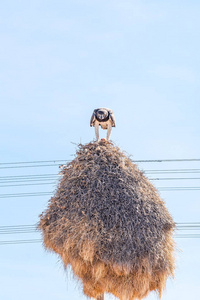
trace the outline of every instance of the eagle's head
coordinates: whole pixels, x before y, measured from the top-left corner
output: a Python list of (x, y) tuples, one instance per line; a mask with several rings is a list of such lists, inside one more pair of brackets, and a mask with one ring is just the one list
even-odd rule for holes
[(103, 108), (101, 108), (96, 111), (96, 115), (97, 119), (100, 119), (98, 120), (102, 121), (108, 118), (108, 110)]

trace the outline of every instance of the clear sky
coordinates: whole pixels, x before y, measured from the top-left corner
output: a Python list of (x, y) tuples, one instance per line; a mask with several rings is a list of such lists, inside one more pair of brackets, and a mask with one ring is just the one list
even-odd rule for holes
[[(199, 117), (200, 99), (200, 55), (200, 2), (196, 0), (185, 1), (119, 0), (2, 0), (0, 4), (0, 100), (1, 104), (0, 119), (0, 163), (53, 160), (71, 160), (77, 148), (74, 144), (91, 142), (94, 138), (94, 129), (89, 127), (89, 122), (93, 109), (99, 107), (108, 107), (114, 109), (117, 126), (112, 132), (111, 139), (134, 159), (161, 159), (200, 158), (200, 142), (199, 137), (200, 121)], [(0, 245), (0, 300), (25, 300), (86, 299), (82, 294), (81, 289), (70, 272), (66, 276), (61, 263), (56, 255), (46, 252), (40, 243), (27, 244)], [(188, 299), (198, 299), (200, 277), (200, 239), (177, 239), (177, 246), (183, 250), (177, 253), (177, 264), (176, 279), (168, 282), (163, 300)], [(38, 220), (38, 216), (45, 208), (50, 196), (1, 198), (0, 226), (35, 224)], [(200, 191), (162, 191), (161, 194), (176, 222), (200, 222)], [(0, 177), (59, 173), (58, 166), (48, 167), (16, 168), (0, 169)], [(6, 187), (1, 185), (1, 194), (52, 192), (56, 184), (28, 186), (13, 186)], [(200, 162), (172, 162), (168, 163), (140, 164), (140, 169), (200, 169)], [(200, 186), (199, 180), (155, 181), (156, 187)], [(39, 238), (37, 233), (0, 235), (1, 240), (19, 240)], [(157, 299), (154, 294), (146, 299)], [(105, 136), (105, 132), (100, 131), (101, 137)], [(106, 294), (106, 300), (113, 298)], [(190, 177), (199, 176), (194, 174)]]

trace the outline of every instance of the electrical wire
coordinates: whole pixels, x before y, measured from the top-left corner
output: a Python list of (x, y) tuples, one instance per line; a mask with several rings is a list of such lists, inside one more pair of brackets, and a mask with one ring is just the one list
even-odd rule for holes
[(24, 186), (28, 186), (43, 185), (52, 185), (57, 183), (55, 182), (46, 182), (44, 183), (34, 183), (20, 184), (5, 185), (0, 185), (0, 188), (9, 187)]
[(61, 166), (61, 164), (56, 164), (57, 163), (53, 164), (39, 165), (32, 165), (18, 166), (10, 166), (0, 167), (0, 169), (11, 169), (22, 168), (26, 168), (41, 167), (48, 167), (57, 166)]
[(176, 236), (174, 237), (176, 238), (200, 238), (200, 234), (181, 234)]
[[(9, 181), (27, 180), (42, 179), (57, 178), (61, 175), (57, 174), (53, 174), (49, 173), (51, 174), (37, 174), (31, 175), (27, 174), (23, 175), (16, 175), (4, 176), (0, 176), (0, 182)], [(181, 169), (177, 170), (171, 169), (173, 170), (148, 170), (144, 171), (145, 174), (149, 174), (166, 173), (175, 173), (184, 174), (185, 172), (192, 173), (200, 172), (200, 169)], [(199, 177), (195, 177), (191, 179), (199, 179)], [(186, 179), (190, 179), (192, 177), (186, 177)], [(185, 177), (181, 177), (183, 178), (178, 178), (181, 179), (185, 179)], [(172, 178), (177, 178), (175, 177), (169, 177)], [(168, 180), (168, 177), (167, 178)]]
[(49, 196), (53, 194), (54, 193), (48, 192), (33, 192), (31, 193), (24, 193), (8, 194), (0, 194), (0, 198), (8, 198), (23, 197), (27, 197), (40, 196), (44, 196), (48, 195)]
[(200, 178), (200, 177), (184, 177), (186, 178), (183, 177), (179, 178), (181, 177), (175, 178), (177, 177), (170, 177), (168, 178), (149, 178), (149, 180), (197, 180), (195, 179), (199, 180)]
[[(27, 225), (16, 225), (0, 226), (0, 235), (17, 234), (27, 234), (34, 233), (38, 232), (37, 225), (37, 224), (32, 224)], [(42, 243), (42, 239), (27, 239), (19, 240), (21, 239), (17, 240), (0, 240), (0, 245), (10, 245), (23, 244)], [(190, 231), (196, 230), (200, 230), (200, 222), (187, 222), (183, 223), (176, 223), (177, 228), (178, 232), (180, 230), (192, 230)], [(179, 238), (183, 239), (193, 238), (191, 239), (196, 239), (200, 238), (200, 234), (188, 233), (177, 234), (177, 232), (174, 236), (175, 239), (179, 239)]]
[(154, 162), (153, 163), (155, 162), (157, 163), (164, 162), (183, 162), (183, 161), (187, 162), (196, 161), (200, 161), (200, 159), (196, 158), (198, 159), (194, 158), (190, 158), (192, 159), (164, 159), (148, 160), (133, 160), (131, 159), (132, 162), (138, 162), (136, 163), (140, 162), (150, 163)]
[[(59, 174), (37, 174), (31, 175), (27, 174), (25, 175), (6, 176), (0, 176), (0, 182), (2, 183), (9, 182), (13, 182), (25, 180), (36, 180), (34, 181), (42, 180), (55, 179), (61, 177), (61, 175)], [(170, 180), (177, 179), (175, 180), (190, 179), (200, 179), (200, 177), (157, 177), (155, 178), (150, 178), (148, 179), (155, 180), (161, 180), (159, 179), (166, 180)], [(164, 172), (167, 171), (167, 173), (175, 172), (173, 171), (175, 170), (147, 170), (147, 171), (143, 172), (146, 174), (148, 171), (148, 174), (156, 174), (160, 172), (166, 173)], [(183, 170), (177, 170), (177, 173), (185, 173), (181, 171)], [(190, 171), (188, 172), (193, 172), (192, 170), (188, 169)], [(196, 173), (196, 171), (194, 172), (195, 173)], [(196, 170), (198, 170), (197, 168)], [(200, 173), (200, 170), (199, 171)]]
[[(22, 193), (4, 194), (0, 194), (0, 199), (9, 198), (13, 198), (30, 197), (47, 196), (53, 195), (55, 193), (53, 192), (34, 192), (30, 193)], [(167, 192), (172, 191), (196, 191), (200, 190), (200, 187), (157, 187), (158, 191), (163, 191)]]
[[(13, 162), (6, 162), (0, 163), (0, 165), (5, 165), (28, 164), (33, 164), (42, 163), (40, 164), (51, 163), (63, 162), (70, 161), (65, 159), (63, 160), (45, 160), (31, 161)], [(156, 159), (138, 160), (131, 160), (135, 162), (168, 162), (191, 161), (200, 161), (200, 158), (184, 158), (182, 159)]]
[(27, 243), (25, 244), (32, 243), (40, 243), (43, 241), (40, 239), (32, 239), (28, 240), (12, 240), (4, 241), (0, 241), (0, 245), (4, 245), (17, 244), (23, 244)]
[[(61, 164), (71, 161), (69, 160), (50, 160), (46, 161), (34, 161), (18, 162), (0, 163), (0, 169), (17, 168), (22, 168), (39, 167), (43, 167), (58, 166), (63, 165)], [(154, 159), (148, 160), (133, 160), (131, 159), (132, 162), (137, 163), (153, 163), (172, 162), (196, 162), (200, 161), (200, 159), (196, 158), (190, 158), (188, 159), (158, 159), (152, 160)]]
[[(57, 182), (55, 181), (53, 182), (45, 182), (29, 183), (12, 184), (10, 184), (0, 185), (0, 188), (17, 187), (24, 186), (30, 186), (47, 185), (57, 185)], [(200, 188), (200, 187), (157, 187), (158, 190), (162, 191), (185, 190), (199, 190)], [(1, 197), (1, 193), (0, 195)]]
[(158, 170), (154, 169), (150, 170), (152, 169), (148, 169), (143, 172), (146, 174), (163, 174), (168, 173), (166, 174), (175, 173), (181, 174), (188, 173), (200, 173), (200, 169), (162, 169)]
[(46, 180), (55, 179), (59, 177), (59, 175), (54, 175), (44, 176), (36, 175), (34, 176), (21, 176), (11, 177), (13, 176), (6, 178), (7, 177), (3, 178), (4, 177), (0, 178), (0, 182), (3, 183), (9, 182), (28, 181), (35, 181)]
[[(8, 240), (0, 241), (0, 245), (8, 245), (21, 244), (38, 243), (42, 243), (42, 239), (26, 239), (24, 240)], [(175, 238), (191, 238), (196, 239), (200, 238), (200, 234), (178, 234), (180, 235), (176, 235)]]
[(27, 164), (42, 163), (42, 164), (49, 163), (63, 162), (70, 161), (68, 160), (48, 160), (44, 161), (38, 160), (40, 161), (27, 161), (23, 162), (25, 161), (21, 162), (10, 162), (0, 163), (0, 165), (6, 165), (21, 164)]
[[(38, 182), (44, 182), (46, 184), (45, 182), (47, 181), (55, 180), (59, 179), (58, 175), (56, 178), (56, 176), (54, 177), (43, 177), (39, 178), (39, 176), (37, 180), (37, 178), (30, 179), (32, 178), (25, 178), (14, 180), (1, 180), (0, 178), (0, 184), (6, 184), (4, 185), (0, 185), (0, 187), (6, 187), (15, 186), (15, 185), (10, 185), (10, 183), (15, 183)], [(174, 177), (162, 178), (163, 177), (159, 178), (158, 177), (156, 178), (149, 178), (149, 180), (157, 181), (162, 180), (160, 181), (177, 180), (200, 180), (200, 177), (187, 177), (183, 178), (177, 177), (179, 178)], [(41, 185), (41, 183), (37, 183), (40, 185)], [(28, 185), (30, 184), (25, 184)], [(54, 181), (53, 183), (55, 183)], [(31, 183), (30, 185), (32, 185)]]
[[(44, 178), (54, 177), (59, 177), (60, 175), (56, 173), (52, 174), (53, 173), (49, 173), (45, 174), (34, 174), (16, 175), (0, 176), (0, 181), (13, 180), (27, 179)], [(150, 170), (145, 170), (144, 172), (145, 174), (168, 173), (177, 173), (181, 174), (188, 173), (200, 173), (200, 169), (175, 169), (159, 170), (154, 169)]]
[[(50, 174), (22, 175), (0, 176), (0, 184), (5, 184), (0, 186), (1, 187), (23, 186), (34, 185), (39, 185), (54, 184), (56, 183), (51, 181), (59, 179), (59, 174)], [(0, 163), (0, 169), (28, 168), (39, 167), (49, 167), (62, 166), (60, 165), (65, 164), (70, 160), (49, 160), (47, 161), (39, 161)], [(38, 232), (36, 224), (32, 225), (26, 225), (4, 226), (0, 226), (0, 234), (4, 235), (11, 234), (25, 234), (36, 233)], [(200, 173), (200, 169), (196, 168), (188, 168), (183, 169), (148, 169), (144, 171), (144, 174), (182, 174), (189, 173), (191, 174)], [(194, 159), (172, 159), (150, 160), (131, 160), (135, 163), (150, 163), (173, 162), (195, 162), (200, 161), (200, 159)], [(0, 198), (26, 197), (51, 195), (54, 193), (48, 192), (33, 192), (31, 193), (0, 194)], [(197, 223), (177, 223), (177, 230), (182, 232), (189, 231), (200, 230), (200, 223), (196, 222)], [(40, 239), (25, 239), (23, 240), (14, 240), (0, 241), (0, 245), (7, 245), (35, 243), (40, 243), (43, 241)], [(200, 187), (197, 186), (193, 187), (179, 187), (159, 187), (158, 190), (163, 191), (200, 190)], [(151, 180), (195, 180), (199, 180), (200, 178), (196, 177), (157, 177), (155, 178), (148, 178)], [(200, 234), (196, 233), (184, 233), (180, 234), (175, 234), (175, 238), (200, 238)]]
[[(15, 233), (13, 234), (23, 233), (38, 232), (37, 224), (31, 224), (29, 225), (16, 225), (10, 226), (12, 225), (4, 226), (0, 226), (0, 234), (10, 234)], [(197, 223), (176, 223), (176, 229), (179, 230), (200, 230), (200, 222), (195, 222)]]
[(161, 191), (186, 191), (191, 190), (189, 191), (193, 190), (192, 191), (200, 190), (200, 187), (158, 187), (158, 190)]

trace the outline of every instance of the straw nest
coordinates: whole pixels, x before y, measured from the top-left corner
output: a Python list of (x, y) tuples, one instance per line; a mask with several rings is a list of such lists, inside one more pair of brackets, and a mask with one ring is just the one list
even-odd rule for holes
[(111, 293), (120, 299), (141, 299), (147, 296), (149, 292), (154, 290), (161, 296), (168, 277), (173, 276), (174, 268), (174, 242), (172, 236), (175, 226), (174, 222), (155, 188), (131, 160), (110, 142), (101, 141), (79, 146), (76, 157), (69, 164), (62, 166), (60, 181), (54, 196), (50, 199), (48, 207), (40, 216), (39, 228), (42, 232), (45, 247), (59, 254), (65, 266), (70, 264), (75, 275), (82, 281), (84, 294), (89, 297), (96, 297), (100, 294), (106, 292)]

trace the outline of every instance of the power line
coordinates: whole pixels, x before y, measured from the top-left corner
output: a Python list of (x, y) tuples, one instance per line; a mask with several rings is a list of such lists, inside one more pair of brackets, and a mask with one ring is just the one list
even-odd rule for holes
[(55, 166), (59, 166), (62, 164), (55, 164), (57, 163), (53, 164), (39, 165), (32, 165), (18, 166), (10, 166), (0, 167), (0, 169), (9, 169), (22, 168), (26, 168), (41, 167), (50, 167)]
[[(9, 234), (29, 234), (34, 232), (35, 233), (38, 231), (37, 226), (37, 224), (30, 224), (28, 225), (8, 225), (0, 226), (0, 235)], [(24, 239), (22, 240), (4, 240), (0, 241), (0, 245), (8, 245), (23, 244), (38, 243), (42, 243), (42, 239)], [(183, 230), (192, 230), (190, 231), (196, 230), (200, 230), (200, 222), (187, 222), (183, 223), (179, 222), (181, 223), (176, 223), (177, 229), (178, 231)], [(179, 234), (175, 233), (174, 238), (178, 238), (185, 239), (191, 238), (196, 239), (200, 238), (200, 234), (192, 233), (185, 233)]]
[(174, 224), (177, 224), (175, 225), (184, 226), (191, 226), (189, 225), (194, 226), (200, 226), (200, 222), (179, 222)]
[(0, 185), (0, 188), (5, 187), (21, 186), (25, 186), (36, 185), (45, 185), (52, 184), (50, 185), (55, 184), (57, 183), (55, 182), (44, 182), (42, 183), (28, 183), (14, 184)]
[(22, 234), (31, 233), (35, 233), (37, 232), (35, 228), (32, 229), (18, 230), (2, 231), (0, 231), (0, 235), (15, 234)]
[(53, 194), (53, 192), (34, 192), (36, 193), (32, 192), (34, 193), (24, 193), (8, 194), (0, 194), (0, 198), (8, 198), (23, 197), (27, 197), (40, 196), (44, 196), (48, 195), (49, 196)]
[[(62, 164), (62, 163), (66, 163), (70, 161), (71, 160), (49, 160), (47, 161), (34, 161), (18, 162), (0, 163), (0, 169), (17, 168), (22, 168), (39, 167), (43, 167), (58, 166)], [(196, 158), (191, 158), (187, 159), (168, 159), (142, 160), (131, 160), (132, 162), (137, 163), (153, 163), (172, 162), (195, 162), (200, 161), (200, 159)]]
[(21, 162), (10, 162), (0, 163), (0, 165), (7, 165), (22, 164), (31, 164), (40, 163), (44, 164), (46, 163), (50, 163), (65, 162), (70, 160), (47, 160), (43, 161), (39, 160), (40, 161), (27, 161), (23, 162), (25, 161)]
[(200, 190), (200, 187), (158, 187), (157, 189), (160, 191), (184, 191), (182, 190), (186, 191), (191, 190), (193, 191), (196, 190)]
[[(137, 160), (133, 160), (131, 161), (138, 162), (168, 162), (191, 161), (200, 161), (200, 158), (183, 158), (179, 159), (175, 158), (176, 159), (155, 159)], [(32, 164), (39, 163), (43, 164), (46, 163), (50, 163), (65, 162), (70, 160), (64, 159), (60, 160), (45, 160), (31, 161), (13, 162), (8, 162), (0, 163), (0, 165), (5, 165), (22, 164)]]
[(176, 236), (174, 237), (176, 238), (200, 238), (200, 234), (181, 234)]
[(179, 177), (175, 178), (177, 177), (162, 178), (163, 177), (159, 178), (149, 178), (149, 180), (197, 180), (195, 179), (199, 180), (200, 178), (200, 177), (184, 177), (186, 178), (182, 177), (181, 178)]
[(23, 225), (7, 226), (0, 226), (0, 234), (11, 234), (28, 233), (34, 233), (38, 232), (37, 225), (35, 224), (36, 225), (32, 224), (34, 225)]
[[(29, 197), (48, 196), (53, 196), (54, 192), (33, 192), (31, 193), (22, 193), (4, 194), (0, 194), (0, 199), (8, 198), (12, 198)], [(200, 190), (200, 187), (157, 187), (158, 191), (196, 191)]]
[(159, 173), (157, 174), (168, 173), (166, 174), (171, 173), (179, 173), (177, 174), (181, 173), (179, 174), (190, 173), (200, 173), (200, 169), (159, 169), (161, 170), (157, 169), (159, 170), (154, 169), (150, 170), (151, 169), (148, 169), (143, 172), (146, 174), (155, 174)]
[[(33, 228), (37, 228), (37, 224), (25, 224), (23, 225), (2, 225), (0, 226), (0, 230), (9, 229), (16, 229)], [(179, 222), (175, 223), (176, 225), (176, 227), (200, 227), (200, 222), (186, 222), (184, 223)]]
[(31, 174), (19, 175), (14, 175), (4, 176), (0, 176), (0, 180), (11, 180), (16, 178), (16, 179), (20, 178), (18, 179), (23, 178), (31, 178), (44, 177), (59, 176), (59, 174), (53, 174), (49, 173), (51, 174), (35, 174), (31, 175), (33, 174), (29, 175)]
[(21, 186), (27, 186), (42, 185), (52, 185), (57, 183), (55, 182), (46, 182), (44, 183), (30, 183), (24, 184), (26, 183), (22, 184), (18, 184), (6, 185), (0, 185), (0, 188), (4, 187), (8, 187)]
[(190, 158), (192, 159), (164, 159), (148, 160), (130, 160), (133, 162), (143, 162), (147, 163), (151, 162), (150, 163), (154, 162), (158, 163), (163, 162), (181, 162), (186, 161), (184, 162), (188, 161), (186, 162), (196, 161), (200, 161), (200, 159)]
[[(51, 174), (37, 174), (31, 175), (27, 174), (23, 175), (14, 175), (4, 176), (0, 176), (0, 181), (3, 182), (9, 181), (28, 180), (47, 179), (53, 178), (57, 178), (61, 176), (60, 174), (53, 174), (49, 173)], [(186, 173), (184, 172), (193, 173), (197, 173), (197, 171), (200, 172), (200, 169), (181, 169), (173, 170), (175, 169), (170, 170), (170, 169), (168, 170), (148, 170), (144, 171), (145, 174), (149, 174), (166, 173)], [(183, 178), (184, 177), (178, 179), (199, 179), (199, 177), (192, 177), (194, 178), (189, 177)], [(169, 177), (171, 178), (177, 178), (175, 177)], [(166, 178), (167, 180), (168, 178), (168, 177)], [(155, 179), (153, 178), (152, 178), (150, 179)]]
[[(35, 179), (42, 177), (40, 178), (58, 177), (62, 175), (56, 173), (52, 174), (53, 173), (48, 173), (46, 174), (34, 174), (16, 175), (0, 176), (0, 180), (13, 180), (28, 179), (28, 178), (32, 179), (37, 178)], [(163, 173), (199, 173), (200, 171), (200, 169), (169, 169), (163, 170), (151, 169), (153, 170), (146, 169), (148, 170), (144, 170), (145, 175), (146, 174)]]
[[(42, 239), (26, 239), (24, 240), (8, 240), (0, 241), (0, 245), (8, 245), (21, 244), (38, 243), (42, 243)], [(196, 239), (200, 238), (200, 234), (178, 234), (180, 235), (176, 235), (175, 238), (191, 238)]]
[(12, 240), (4, 241), (0, 241), (0, 245), (4, 245), (17, 244), (23, 244), (27, 243), (25, 244), (32, 243), (40, 243), (43, 241), (40, 239), (32, 239), (28, 240)]
[[(15, 187), (26, 186), (30, 186), (47, 185), (57, 185), (57, 181), (51, 182), (43, 182), (41, 179), (41, 182), (33, 183), (24, 183), (12, 184), (8, 184), (0, 185), (0, 188)], [(158, 187), (157, 186), (158, 190), (162, 191), (175, 190), (199, 190), (200, 188), (200, 187)], [(159, 180), (163, 180), (161, 179), (156, 179)]]
[[(19, 228), (26, 227), (27, 228), (31, 227), (35, 227), (38, 225), (36, 224), (26, 224), (22, 225), (2, 225), (1, 224), (0, 229), (7, 228)], [(189, 224), (191, 224), (190, 222)], [(199, 224), (198, 222), (197, 224)]]
[[(34, 225), (29, 224), (31, 225), (16, 225), (0, 226), (0, 234), (22, 233), (37, 232), (38, 232), (37, 224), (32, 224)], [(176, 229), (179, 230), (200, 230), (200, 222), (192, 223), (176, 223)]]
[[(8, 185), (0, 185), (0, 187), (9, 186), (13, 186), (15, 185), (10, 185), (8, 184), (13, 183), (36, 182), (44, 182), (52, 180), (56, 180), (59, 179), (59, 176), (54, 176), (56, 177), (41, 177), (30, 179), (32, 178), (19, 178), (15, 180), (1, 180), (0, 178), (0, 184), (4, 183)], [(161, 180), (165, 181), (170, 180), (200, 180), (200, 177), (159, 177), (155, 178), (149, 178), (149, 180)], [(32, 185), (31, 183), (30, 185)]]
[(54, 179), (59, 178), (59, 175), (55, 175), (43, 176), (36, 175), (34, 176), (23, 176), (9, 177), (5, 178), (1, 177), (0, 180), (1, 183), (7, 183), (5, 182), (10, 183), (24, 181), (39, 181), (44, 180), (42, 181), (50, 180)]

